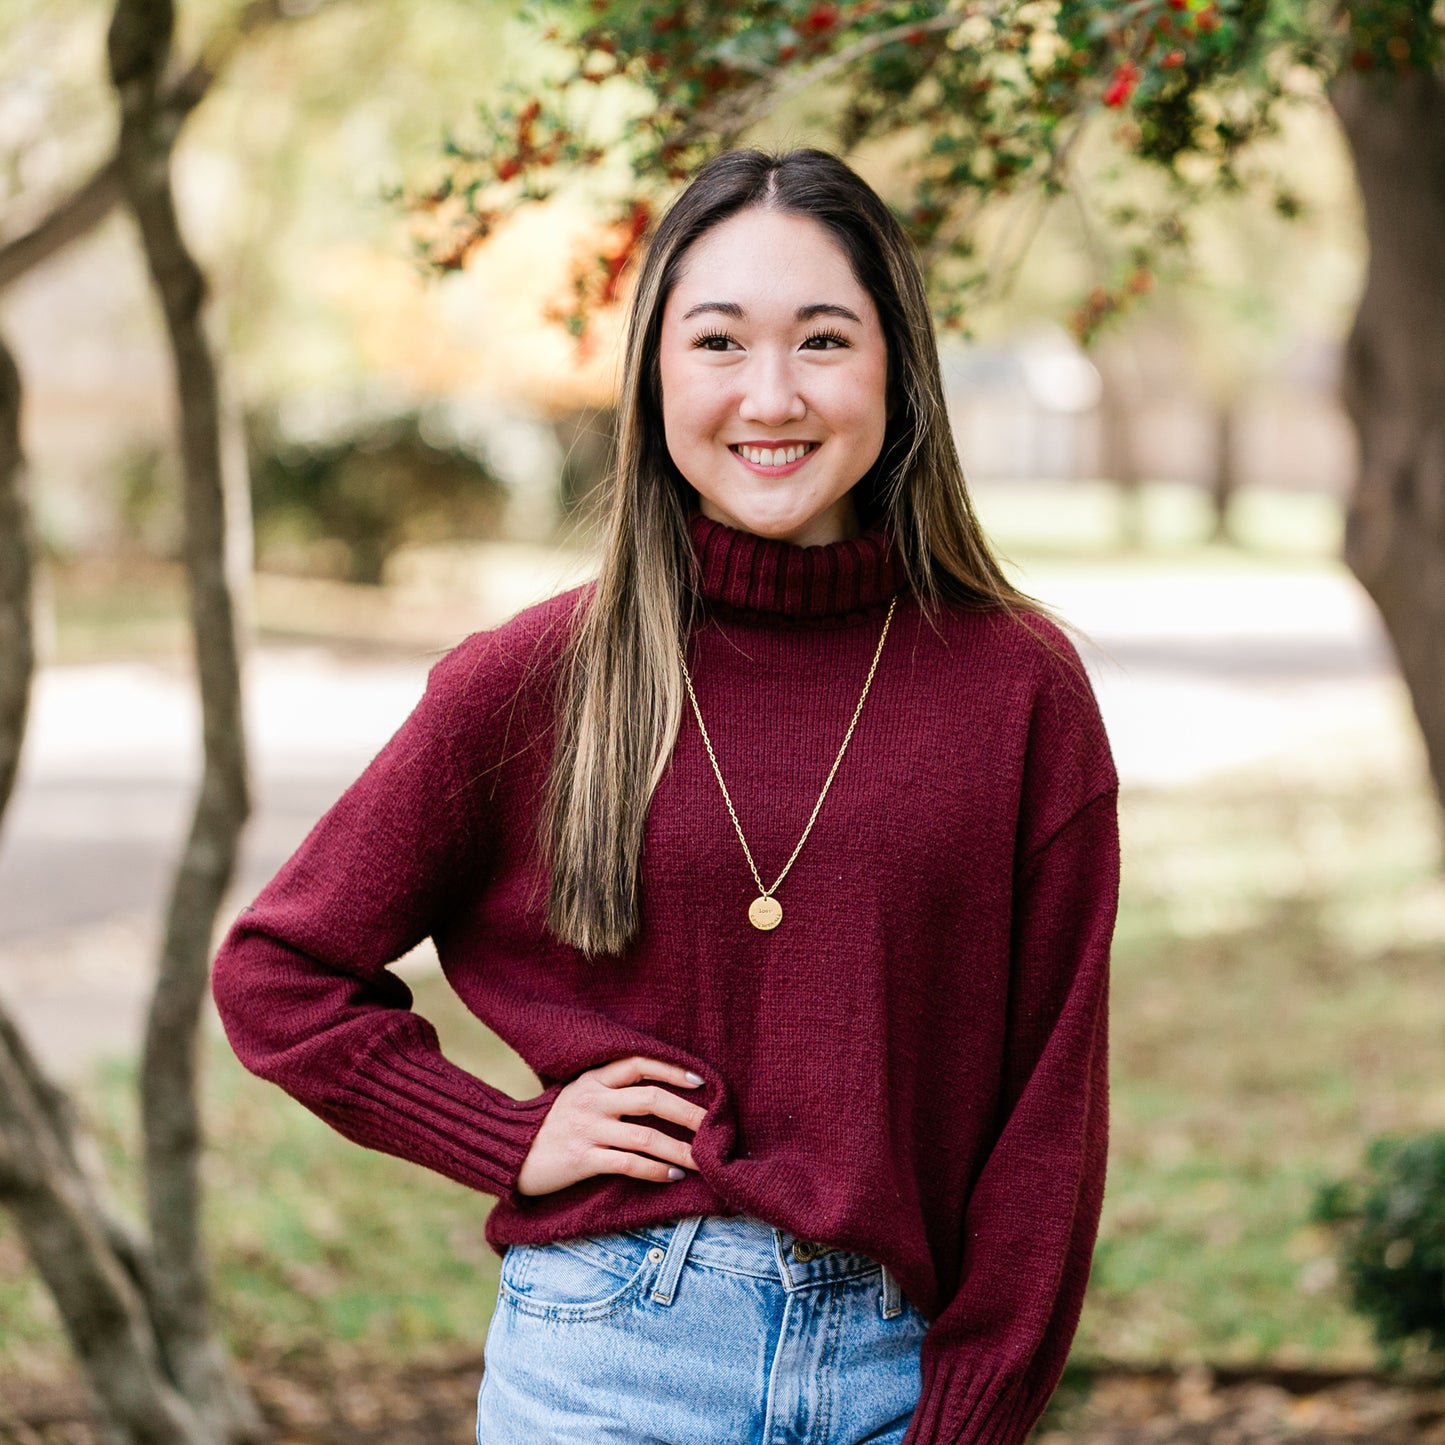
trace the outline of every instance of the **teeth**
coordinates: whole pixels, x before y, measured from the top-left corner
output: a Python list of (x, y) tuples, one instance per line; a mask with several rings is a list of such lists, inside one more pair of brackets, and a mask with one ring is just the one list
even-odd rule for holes
[(754, 466), (782, 466), (790, 464), (813, 449), (816, 443), (784, 448), (761, 448), (739, 447), (738, 451)]

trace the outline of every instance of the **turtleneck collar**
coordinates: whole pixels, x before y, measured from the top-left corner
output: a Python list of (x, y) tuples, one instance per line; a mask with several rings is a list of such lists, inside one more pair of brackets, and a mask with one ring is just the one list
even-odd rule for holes
[(699, 566), (700, 592), (712, 605), (731, 611), (804, 620), (842, 617), (882, 607), (907, 584), (902, 556), (881, 521), (853, 538), (821, 545), (801, 546), (744, 532), (694, 511), (687, 524)]

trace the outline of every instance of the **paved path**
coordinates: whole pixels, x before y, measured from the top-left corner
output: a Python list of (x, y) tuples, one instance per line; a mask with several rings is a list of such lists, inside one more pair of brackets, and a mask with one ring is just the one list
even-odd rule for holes
[[(129, 1049), (137, 1037), (169, 871), (187, 823), (198, 759), (197, 711), (186, 667), (133, 661), (48, 669), (38, 680), (21, 778), (0, 837), (0, 994), (14, 1007), (52, 1067), (65, 1074), (102, 1052)], [(1061, 572), (1032, 575), (1027, 585), (1088, 633), (1094, 644), (1085, 650), (1126, 786), (1171, 786), (1258, 764), (1279, 771), (1356, 767), (1366, 760), (1409, 766), (1419, 755), (1404, 696), (1370, 606), (1346, 574), (1180, 574), (1106, 578)], [(248, 701), (257, 797), (234, 893), (234, 907), (253, 895), (401, 722), (421, 694), (433, 653), (370, 659), (310, 646), (267, 646), (252, 657)]]

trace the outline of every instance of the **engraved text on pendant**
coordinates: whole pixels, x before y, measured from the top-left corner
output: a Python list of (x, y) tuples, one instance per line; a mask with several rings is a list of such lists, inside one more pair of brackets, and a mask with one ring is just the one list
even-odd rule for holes
[(776, 928), (781, 921), (782, 913), (781, 906), (774, 898), (761, 894), (751, 904), (748, 911), (749, 921), (759, 930), (767, 931)]

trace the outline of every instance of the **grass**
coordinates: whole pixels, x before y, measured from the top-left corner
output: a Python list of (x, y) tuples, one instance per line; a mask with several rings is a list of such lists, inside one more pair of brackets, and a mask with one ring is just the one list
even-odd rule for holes
[(1113, 958), (1111, 1164), (1101, 1237), (1076, 1351), (1083, 1358), (1363, 1366), (1375, 1359), (1366, 1327), (1339, 1297), (1329, 1237), (1304, 1222), (1316, 1182), (1357, 1168), (1366, 1139), (1380, 1132), (1445, 1127), (1445, 996), (1438, 979), (1445, 948), (1445, 881), (1433, 870), (1438, 838), (1423, 779), (1374, 776), (1328, 784), (1273, 786), (1262, 776), (1190, 790), (1126, 793), (1121, 806), (1125, 857), (1124, 892)]
[(190, 652), (185, 575), (178, 564), (134, 558), (123, 562), (112, 559), (87, 559), (51, 564), (45, 569), (36, 612), (36, 627), (44, 642), (44, 655), (49, 662), (76, 663), (135, 656), (185, 658)]

